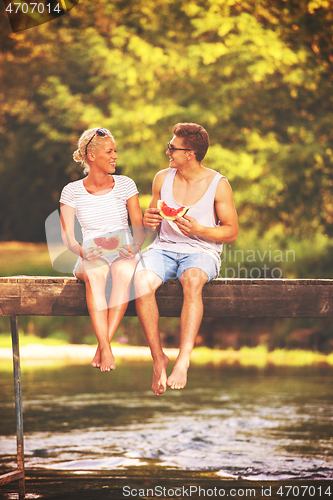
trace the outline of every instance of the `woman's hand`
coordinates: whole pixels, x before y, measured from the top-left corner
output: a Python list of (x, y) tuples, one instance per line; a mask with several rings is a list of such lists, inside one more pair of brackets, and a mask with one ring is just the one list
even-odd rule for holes
[(102, 247), (96, 247), (82, 248), (81, 246), (80, 252), (80, 256), (84, 259), (89, 261), (93, 261), (97, 259), (103, 254), (103, 250)]
[(138, 254), (139, 253), (141, 249), (141, 244), (140, 246), (137, 242), (136, 244), (130, 245), (124, 245), (120, 247), (119, 252), (120, 257), (125, 258), (131, 258)]

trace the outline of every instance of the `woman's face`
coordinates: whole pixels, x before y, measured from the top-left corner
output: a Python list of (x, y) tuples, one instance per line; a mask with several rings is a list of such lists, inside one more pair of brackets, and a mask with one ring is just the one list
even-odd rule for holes
[(101, 147), (94, 153), (94, 158), (90, 165), (93, 168), (97, 168), (97, 169), (110, 174), (114, 173), (116, 168), (116, 161), (118, 157), (116, 153), (116, 146), (115, 142), (112, 138), (108, 137), (109, 138), (103, 139)]

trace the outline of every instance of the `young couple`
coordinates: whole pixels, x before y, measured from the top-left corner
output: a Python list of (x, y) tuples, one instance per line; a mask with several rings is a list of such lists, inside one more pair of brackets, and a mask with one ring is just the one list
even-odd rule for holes
[[(110, 343), (127, 308), (130, 289), (134, 275), (134, 283), (137, 313), (143, 327), (153, 357), (153, 376), (152, 389), (155, 395), (163, 394), (168, 386), (173, 389), (182, 389), (186, 384), (190, 357), (203, 314), (202, 289), (205, 283), (218, 276), (222, 243), (235, 240), (239, 231), (231, 187), (225, 177), (201, 164), (209, 146), (209, 138), (205, 129), (199, 125), (191, 123), (179, 123), (174, 126), (172, 139), (168, 144), (169, 168), (158, 172), (153, 181), (151, 202), (143, 217), (138, 200), (138, 191), (134, 182), (128, 177), (115, 174), (117, 156), (115, 140), (107, 129), (97, 128), (85, 131), (80, 138), (77, 149), (73, 155), (74, 160), (84, 165), (86, 178), (67, 184), (60, 195), (63, 242), (68, 248), (79, 256), (73, 274), (85, 282), (87, 304), (92, 323), (98, 342), (97, 350), (91, 364), (104, 372), (115, 369), (115, 362)], [(168, 280), (177, 278), (182, 283), (184, 299), (181, 315), (181, 332), (179, 353), (172, 372), (168, 377), (166, 373), (169, 360), (162, 349), (158, 325), (159, 313), (155, 298), (155, 289)], [(183, 206), (190, 207), (186, 215), (171, 222), (160, 217), (157, 201), (162, 200), (170, 207), (177, 209)], [(145, 238), (145, 230), (158, 232), (156, 239), (142, 256), (140, 250)], [(81, 226), (83, 241), (81, 246), (76, 239), (74, 229), (75, 214)], [(112, 279), (111, 295), (107, 304), (104, 287), (110, 274)], [(131, 222), (132, 232), (128, 224), (128, 215)]]

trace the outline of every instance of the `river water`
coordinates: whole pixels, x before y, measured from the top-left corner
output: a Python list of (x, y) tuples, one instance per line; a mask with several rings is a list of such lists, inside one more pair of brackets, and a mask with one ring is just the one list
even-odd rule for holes
[[(151, 363), (121, 363), (113, 373), (101, 373), (89, 366), (27, 367), (22, 369), (24, 412), (25, 456), (27, 470), (64, 471), (74, 474), (136, 471), (152, 475), (171, 470), (191, 474), (206, 471), (222, 478), (262, 480), (280, 480), (292, 478), (317, 479), (333, 479), (332, 435), (333, 371), (328, 367), (293, 369), (272, 367), (260, 370), (253, 368), (231, 367), (190, 366), (188, 386), (182, 391), (168, 390), (163, 396), (155, 397), (150, 390), (151, 378)], [(11, 370), (0, 370), (1, 393), (0, 398), (0, 464), (3, 472), (15, 465), (16, 444), (13, 393), (13, 379)]]

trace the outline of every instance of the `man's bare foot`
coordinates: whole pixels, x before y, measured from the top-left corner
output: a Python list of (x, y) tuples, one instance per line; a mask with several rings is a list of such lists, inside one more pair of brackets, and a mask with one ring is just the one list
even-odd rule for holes
[(96, 350), (95, 354), (91, 362), (91, 366), (96, 368), (100, 368), (101, 360), (101, 356), (99, 344)]
[(115, 359), (112, 352), (110, 347), (110, 349), (101, 349), (101, 354), (100, 371), (103, 372), (114, 370), (116, 368), (115, 363)]
[(158, 396), (162, 394), (166, 391), (166, 384), (167, 378), (166, 373), (166, 369), (169, 363), (169, 359), (164, 353), (164, 357), (162, 361), (154, 361), (153, 366), (153, 373), (152, 390), (154, 395)]
[(178, 361), (176, 361), (176, 363), (171, 374), (168, 378), (167, 381), (167, 385), (172, 389), (180, 389), (184, 388), (187, 382), (187, 373), (189, 366), (189, 361), (182, 362)]

